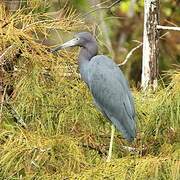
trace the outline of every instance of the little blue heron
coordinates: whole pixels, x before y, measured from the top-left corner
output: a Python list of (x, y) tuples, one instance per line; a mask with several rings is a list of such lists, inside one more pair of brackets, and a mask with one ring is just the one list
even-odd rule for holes
[(136, 133), (135, 111), (133, 98), (127, 81), (124, 76), (122, 72), (116, 63), (111, 59), (104, 55), (97, 55), (98, 51), (97, 43), (94, 37), (88, 32), (79, 32), (75, 37), (75, 38), (51, 50), (51, 52), (54, 52), (64, 48), (76, 46), (80, 46), (81, 48), (78, 60), (79, 68), (81, 77), (88, 87), (91, 92), (94, 99), (94, 103), (104, 116), (112, 122), (112, 127), (111, 138), (108, 156), (107, 161), (110, 161), (111, 156), (112, 152), (112, 147), (114, 132), (114, 126), (121, 132), (123, 137), (129, 141), (131, 141), (136, 137)]

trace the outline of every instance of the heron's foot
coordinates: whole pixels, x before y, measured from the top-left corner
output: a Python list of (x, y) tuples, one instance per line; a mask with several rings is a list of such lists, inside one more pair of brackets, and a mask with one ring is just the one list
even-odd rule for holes
[(136, 153), (138, 151), (137, 148), (136, 148), (129, 146), (125, 146), (123, 145), (122, 147), (129, 152), (134, 153)]

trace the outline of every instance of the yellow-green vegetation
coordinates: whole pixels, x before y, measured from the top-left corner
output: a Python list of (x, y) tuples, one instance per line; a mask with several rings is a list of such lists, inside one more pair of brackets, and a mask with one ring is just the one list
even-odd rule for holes
[[(138, 136), (133, 144), (129, 144), (121, 138), (120, 134), (116, 132), (113, 150), (113, 158), (108, 164), (106, 161), (110, 137), (110, 125), (96, 109), (93, 104), (89, 91), (76, 72), (77, 68), (76, 53), (71, 51), (71, 53), (61, 52), (61, 55), (53, 55), (47, 51), (47, 47), (41, 44), (42, 37), (48, 37), (49, 32), (60, 30), (64, 32), (69, 31), (82, 30), (86, 28), (82, 20), (70, 9), (65, 11), (61, 10), (57, 19), (55, 19), (47, 13), (34, 13), (36, 9), (21, 9), (11, 15), (6, 13), (4, 5), (0, 4), (0, 11), (0, 34), (1, 36), (0, 43), (1, 52), (5, 52), (1, 58), (1, 62), (5, 62), (9, 61), (16, 66), (16, 71), (3, 71), (4, 89), (8, 88), (8, 85), (14, 85), (14, 93), (8, 98), (4, 92), (1, 107), (0, 138), (0, 179), (114, 179), (129, 179), (144, 180), (148, 179), (171, 180), (176, 180), (180, 179), (180, 138), (179, 134), (180, 130), (180, 71), (175, 71), (167, 74), (171, 79), (170, 85), (159, 88), (156, 92), (138, 92), (135, 88), (133, 92), (135, 100), (137, 116)], [(23, 120), (26, 124), (28, 128), (24, 128), (14, 121), (13, 115), (5, 105), (7, 101)], [(123, 145), (131, 146), (137, 149), (135, 152), (131, 153), (124, 149)]]

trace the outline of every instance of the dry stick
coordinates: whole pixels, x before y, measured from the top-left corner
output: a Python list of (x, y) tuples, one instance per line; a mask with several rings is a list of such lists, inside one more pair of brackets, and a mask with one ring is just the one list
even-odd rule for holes
[(21, 29), (22, 31), (25, 30), (30, 27), (34, 25), (36, 25), (40, 23), (49, 22), (57, 22), (60, 20), (56, 19), (45, 19), (47, 20), (43, 20), (37, 21), (26, 26)]
[(19, 123), (22, 127), (27, 128), (27, 126), (23, 119), (22, 118), (18, 113), (13, 107), (12, 105), (6, 102), (5, 101), (4, 105), (9, 111), (12, 116), (16, 119), (17, 123)]
[(157, 29), (160, 30), (169, 30), (176, 31), (180, 31), (180, 27), (175, 27), (165, 26), (157, 25)]
[[(120, 66), (125, 65), (134, 52), (135, 51), (143, 45), (143, 43), (139, 41), (137, 41), (133, 40), (136, 42), (140, 43), (140, 44), (131, 50), (127, 55), (125, 59), (122, 63), (118, 64), (118, 66)], [(170, 33), (168, 32), (165, 33), (161, 36), (158, 38), (160, 39), (167, 35), (168, 34)]]
[(0, 59), (1, 60), (4, 56), (13, 46), (12, 44), (11, 46), (10, 46), (1, 54)]
[(165, 33), (158, 38), (161, 39), (165, 36), (171, 32), (167, 32)]
[(100, 6), (107, 3), (107, 2), (111, 0), (106, 0), (106, 1), (99, 3), (95, 5), (92, 5), (91, 8), (99, 7)]
[(165, 22), (175, 27), (177, 27), (177, 24), (174, 23), (166, 19), (165, 18)]
[(125, 65), (134, 52), (135, 51), (143, 45), (143, 43), (140, 43), (140, 44), (131, 50), (127, 55), (125, 59), (122, 63), (118, 64), (118, 66), (120, 66)]
[[(109, 6), (103, 7), (99, 7), (93, 10), (89, 11), (89, 12), (84, 14), (82, 17), (85, 17), (90, 14), (96, 11), (104, 9), (110, 9), (111, 8), (120, 2), (122, 0), (118, 0), (116, 1)], [(98, 3), (98, 5), (99, 5), (99, 4)]]

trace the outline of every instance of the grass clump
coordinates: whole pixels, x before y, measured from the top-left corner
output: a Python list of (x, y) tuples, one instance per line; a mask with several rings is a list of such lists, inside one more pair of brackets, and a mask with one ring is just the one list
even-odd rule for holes
[(47, 37), (49, 29), (60, 29), (65, 32), (72, 31), (82, 28), (86, 28), (82, 21), (71, 11), (61, 14), (58, 20), (44, 13), (40, 15), (27, 10), (20, 10), (9, 16), (7, 16), (3, 5), (1, 4), (1, 18), (6, 17), (8, 23), (5, 27), (1, 27), (2, 37), (0, 42), (3, 52), (8, 52), (3, 55), (4, 63), (11, 62), (16, 66), (17, 71), (4, 71), (4, 83), (6, 90), (9, 85), (13, 85), (14, 91), (10, 96), (3, 96), (3, 101), (8, 102), (19, 115), (27, 125), (27, 129), (22, 127), (14, 121), (14, 116), (4, 104), (1, 105), (0, 144), (0, 177), (3, 179), (17, 179), (21, 178), (28, 179), (124, 179), (179, 179), (179, 169), (180, 165), (179, 156), (180, 150), (179, 146), (180, 100), (180, 72), (175, 72), (171, 73), (171, 83), (166, 87), (160, 88), (155, 92), (142, 93), (134, 90), (134, 94), (137, 114), (138, 134), (137, 140), (131, 145), (137, 149), (137, 152), (132, 154), (123, 149), (122, 145), (127, 144), (116, 131), (112, 162), (108, 163), (105, 162), (109, 144), (110, 136), (110, 125), (95, 108), (88, 90), (77, 74), (76, 53), (72, 52), (68, 53), (62, 51), (61, 56), (54, 56), (47, 51), (47, 47), (39, 43), (41, 36)]

